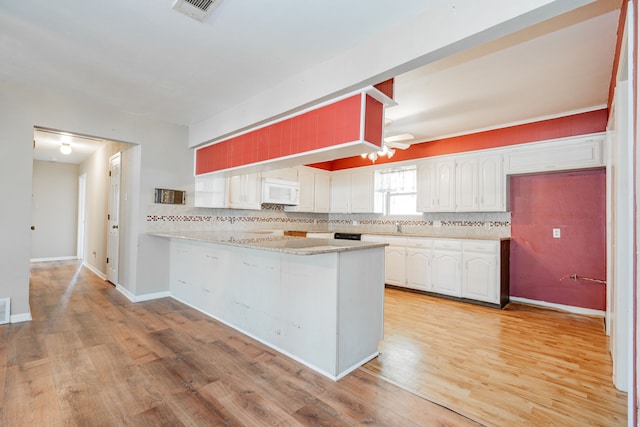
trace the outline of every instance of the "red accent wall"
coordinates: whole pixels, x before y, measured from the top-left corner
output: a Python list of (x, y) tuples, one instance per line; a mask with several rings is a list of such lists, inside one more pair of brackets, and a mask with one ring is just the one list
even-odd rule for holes
[[(510, 181), (511, 213), (510, 295), (518, 297), (598, 310), (606, 310), (606, 292), (604, 284), (567, 278), (572, 275), (606, 280), (605, 187), (605, 170), (595, 170), (520, 176), (513, 176)], [(555, 240), (552, 236), (552, 228), (561, 228), (561, 238)]]
[[(411, 145), (407, 150), (396, 150), (393, 159), (381, 158), (377, 160), (375, 164), (382, 164), (427, 157), (514, 145), (551, 139), (561, 138), (605, 131), (608, 118), (608, 109), (593, 111), (514, 126), (449, 138), (420, 143)], [(332, 171), (371, 165), (371, 161), (358, 156), (308, 165), (315, 167)]]

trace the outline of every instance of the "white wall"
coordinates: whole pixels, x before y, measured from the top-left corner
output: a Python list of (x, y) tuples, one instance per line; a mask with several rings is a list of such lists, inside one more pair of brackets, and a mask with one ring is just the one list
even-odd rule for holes
[(155, 186), (192, 186), (193, 161), (192, 152), (188, 148), (188, 131), (185, 127), (117, 111), (95, 103), (73, 100), (42, 90), (33, 90), (0, 80), (0, 192), (10, 203), (3, 203), (0, 208), (0, 269), (3, 273), (0, 279), (0, 298), (11, 297), (12, 321), (26, 320), (30, 318), (29, 300), (29, 278), (31, 203), (33, 152), (32, 154), (33, 126), (39, 126), (120, 141), (140, 144), (133, 156), (139, 156), (140, 164), (138, 171), (134, 165), (132, 188), (137, 188), (141, 196), (128, 199), (133, 223), (127, 237), (127, 260), (121, 267), (122, 285), (135, 295), (168, 290), (168, 276), (157, 268), (168, 251), (163, 244), (143, 234), (146, 214)]
[(80, 173), (86, 173), (86, 240), (87, 244), (86, 262), (96, 270), (106, 275), (107, 241), (107, 221), (109, 190), (109, 157), (118, 152), (125, 152), (134, 145), (131, 144), (107, 141), (88, 159), (79, 166)]
[(31, 259), (67, 258), (76, 257), (77, 233), (78, 195), (78, 165), (74, 164), (34, 160), (33, 165), (32, 206), (32, 224), (36, 228), (31, 233)]

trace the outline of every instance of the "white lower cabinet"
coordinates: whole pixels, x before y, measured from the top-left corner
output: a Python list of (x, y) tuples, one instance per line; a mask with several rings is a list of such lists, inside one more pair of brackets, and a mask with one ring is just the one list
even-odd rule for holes
[(405, 266), (406, 272), (406, 287), (419, 290), (432, 291), (431, 269), (432, 257), (432, 243), (430, 239), (414, 238), (408, 238), (407, 241)]
[(400, 286), (405, 286), (405, 282), (406, 278), (405, 273), (405, 245), (399, 241), (391, 241), (389, 246), (385, 247), (385, 283)]
[(389, 244), (385, 249), (385, 284), (472, 300), (502, 305), (506, 304), (508, 295), (508, 269), (500, 269), (503, 262), (508, 268), (508, 259), (501, 259), (502, 245), (507, 244), (505, 252), (508, 255), (508, 243), (495, 240), (407, 237), (377, 235), (362, 235), (362, 241), (384, 242)]
[(433, 242), (433, 252), (432, 291), (442, 294), (458, 297), (462, 297), (462, 274), (461, 270), (462, 262), (462, 244), (459, 240), (453, 239), (438, 239)]
[(462, 297), (493, 303), (500, 303), (499, 250), (499, 242), (493, 241), (470, 241), (468, 242), (463, 242), (462, 291)]

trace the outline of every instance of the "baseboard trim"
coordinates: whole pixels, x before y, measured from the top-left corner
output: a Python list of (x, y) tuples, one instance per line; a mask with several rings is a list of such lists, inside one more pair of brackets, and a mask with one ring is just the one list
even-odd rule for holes
[(28, 313), (24, 313), (13, 315), (11, 315), (10, 320), (11, 323), (17, 323), (31, 321), (32, 317), (30, 312), (26, 312)]
[(510, 302), (516, 302), (525, 304), (532, 305), (564, 311), (576, 314), (586, 315), (600, 317), (605, 317), (605, 311), (572, 306), (554, 303), (543, 301), (533, 300), (525, 298), (510, 296), (509, 298)]
[(122, 294), (128, 299), (132, 302), (135, 303), (152, 300), (168, 297), (172, 294), (168, 291), (166, 291), (153, 293), (140, 295), (136, 296), (127, 289), (120, 285), (116, 285), (116, 290)]
[(107, 279), (105, 274), (96, 269), (96, 268), (85, 262), (84, 261), (82, 265), (91, 271), (103, 280), (105, 280)]
[(135, 297), (135, 302), (141, 302), (170, 297), (172, 296), (171, 292), (167, 291), (162, 291), (164, 292), (159, 292), (147, 294), (140, 295)]
[(44, 262), (59, 261), (74, 260), (78, 260), (77, 256), (65, 256), (63, 257), (56, 257), (38, 258), (34, 258), (30, 259), (30, 262)]

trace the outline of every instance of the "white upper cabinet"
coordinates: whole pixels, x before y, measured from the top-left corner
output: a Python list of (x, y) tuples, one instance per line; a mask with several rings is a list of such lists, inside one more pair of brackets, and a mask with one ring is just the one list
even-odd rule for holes
[(374, 171), (370, 167), (358, 170), (353, 170), (349, 172), (335, 172), (331, 174), (331, 213), (372, 213), (376, 211), (374, 204)]
[(351, 173), (351, 213), (370, 213), (374, 212), (374, 173), (372, 169), (368, 168), (366, 169)]
[(468, 212), (505, 211), (506, 187), (506, 177), (503, 170), (503, 154), (490, 153), (482, 154), (451, 156), (422, 161), (418, 166), (417, 195), (417, 211), (422, 212)]
[(296, 173), (296, 179), (299, 184), (299, 201), (298, 205), (292, 206), (285, 206), (285, 211), (300, 212), (314, 212), (315, 192), (315, 174), (309, 167), (298, 167)]
[(331, 186), (330, 209), (331, 213), (350, 213), (351, 182), (351, 173), (332, 173), (331, 180)]
[(505, 203), (506, 177), (503, 172), (503, 156), (499, 154), (481, 154), (469, 156), (459, 156), (456, 161), (456, 212), (481, 212), (502, 211), (506, 209)]
[(478, 157), (479, 197), (479, 210), (489, 212), (506, 211), (506, 177), (504, 173), (503, 162), (503, 155), (499, 154), (483, 155)]
[(200, 175), (195, 177), (195, 188), (194, 205), (195, 207), (218, 208), (225, 208), (229, 207), (228, 193), (229, 181), (223, 174), (217, 174)]
[(474, 156), (468, 157), (461, 157), (456, 160), (456, 211), (465, 212), (473, 212), (479, 210), (479, 191), (478, 168), (478, 158)]
[(331, 178), (329, 172), (321, 171), (315, 171), (314, 190), (314, 212), (321, 213), (327, 213), (330, 211), (331, 195)]
[(605, 166), (603, 153), (604, 135), (590, 135), (559, 140), (527, 144), (511, 147), (505, 150), (505, 168), (507, 174), (514, 174), (579, 169)]
[(260, 173), (253, 173), (251, 174), (239, 175), (231, 177), (229, 180), (229, 207), (237, 209), (242, 209), (261, 210), (261, 201), (262, 185)]
[(456, 202), (455, 193), (455, 179), (456, 161), (453, 159), (438, 159), (423, 161), (418, 165), (417, 184), (417, 210), (423, 212), (455, 212), (455, 206)]

